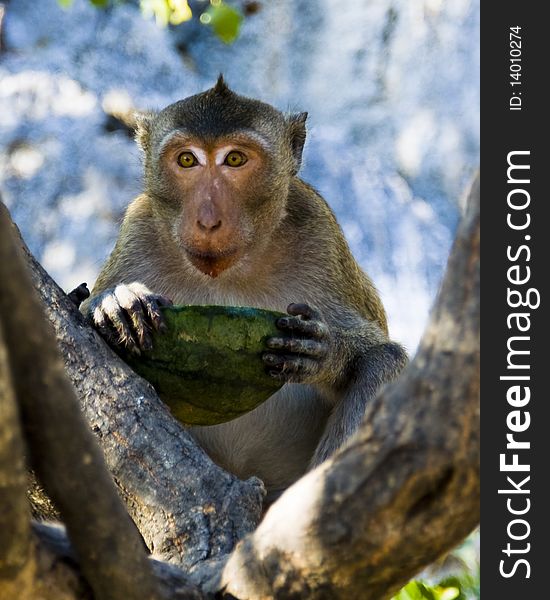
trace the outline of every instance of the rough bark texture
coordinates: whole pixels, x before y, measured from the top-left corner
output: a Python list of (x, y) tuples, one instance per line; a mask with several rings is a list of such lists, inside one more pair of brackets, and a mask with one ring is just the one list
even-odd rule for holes
[[(81, 575), (74, 551), (63, 527), (58, 525), (39, 523), (33, 523), (33, 529), (38, 567), (36, 571), (36, 579), (39, 584), (38, 590), (49, 592), (43, 596), (37, 594), (29, 600), (88, 600), (92, 600), (91, 590)], [(189, 582), (189, 578), (178, 568), (171, 564), (150, 559), (150, 564), (158, 583), (159, 591), (163, 598), (171, 600), (202, 600), (207, 597), (195, 586)], [(119, 600), (128, 600), (125, 596)]]
[(0, 521), (0, 583), (0, 591), (7, 597), (18, 597), (24, 600), (29, 599), (36, 566), (33, 560), (30, 531), (30, 515), (26, 500), (26, 471), (24, 461), (24, 447), (15, 395), (13, 389), (7, 350), (4, 342), (3, 329), (0, 320), (0, 496), (1, 500)]
[(87, 420), (99, 441), (109, 468), (126, 502), (130, 514), (137, 525), (148, 547), (156, 557), (189, 567), (205, 559), (231, 551), (238, 540), (254, 529), (260, 519), (264, 485), (256, 478), (243, 482), (216, 466), (172, 416), (149, 384), (135, 374), (103, 341), (86, 323), (75, 306), (35, 260), (21, 240), (34, 284), (42, 301), (47, 316), (53, 326), (65, 364), (65, 369), (74, 387)]
[[(31, 553), (26, 567), (16, 579), (8, 578), (4, 573), (0, 574), (0, 599), (5, 600), (96, 600), (100, 596), (95, 595), (83, 575), (75, 553), (63, 527), (58, 525), (39, 523), (33, 523), (30, 544)], [(156, 577), (161, 597), (168, 600), (204, 600), (208, 597), (189, 581), (188, 577), (179, 569), (173, 565), (150, 559), (150, 566)], [(128, 596), (118, 595), (116, 600), (128, 600)]]
[[(69, 532), (84, 575), (89, 582), (97, 599), (155, 600), (160, 597), (141, 537), (128, 515), (106, 467), (103, 455), (81, 412), (72, 387), (66, 376), (53, 333), (43, 314), (41, 305), (35, 294), (6, 209), (0, 203), (0, 320), (4, 344), (9, 350), (9, 376), (1, 378), (11, 388), (1, 406), (10, 406), (9, 397), (15, 393), (30, 461), (48, 494), (56, 504)], [(22, 459), (22, 448), (12, 448), (15, 466)], [(21, 487), (26, 486), (26, 479), (20, 463), (18, 477)], [(18, 428), (11, 410), (13, 432), (16, 438)], [(25, 507), (24, 492), (18, 501)], [(11, 497), (17, 490), (11, 486)], [(18, 537), (25, 539), (22, 531)], [(2, 470), (9, 473), (9, 466)]]
[(397, 382), (386, 387), (369, 408), (359, 433), (332, 459), (292, 486), (270, 510), (257, 530), (239, 544), (227, 562), (220, 579), (211, 581), (212, 589), (222, 589), (242, 600), (250, 598), (355, 598), (381, 600), (389, 597), (425, 566), (463, 539), (479, 522), (479, 182), (472, 187), (467, 209), (449, 260), (445, 278), (428, 327), (414, 361)]

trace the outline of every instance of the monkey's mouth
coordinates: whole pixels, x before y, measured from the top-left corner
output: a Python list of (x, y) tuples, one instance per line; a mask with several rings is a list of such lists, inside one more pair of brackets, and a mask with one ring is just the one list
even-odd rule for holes
[(203, 273), (214, 278), (234, 264), (238, 258), (239, 251), (236, 247), (221, 251), (203, 251), (187, 247), (185, 249), (189, 259), (192, 264)]

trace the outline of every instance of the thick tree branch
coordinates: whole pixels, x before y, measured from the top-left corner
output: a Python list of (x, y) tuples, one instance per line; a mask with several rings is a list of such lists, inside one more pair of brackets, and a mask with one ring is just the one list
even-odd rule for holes
[(240, 543), (230, 557), (220, 575), (209, 582), (212, 590), (222, 590), (242, 600), (250, 598), (353, 598), (379, 600), (389, 597), (421, 569), (462, 540), (479, 522), (479, 186), (477, 179), (472, 188), (467, 209), (449, 260), (445, 278), (428, 327), (414, 361), (397, 382), (386, 387), (369, 408), (360, 431), (337, 455), (291, 487), (269, 511), (257, 530)]
[(0, 511), (0, 597), (18, 597), (24, 599), (30, 598), (35, 565), (33, 559), (30, 532), (30, 516), (26, 498), (26, 489), (27, 481), (24, 460), (24, 446), (16, 403), (12, 383), (7, 351), (4, 343), (2, 326), (0, 321), (0, 497), (2, 501), (2, 507)]
[(96, 442), (79, 409), (75, 395), (65, 374), (53, 334), (35, 294), (13, 232), (7, 209), (0, 202), (0, 320), (6, 344), (10, 350), (9, 358), (13, 382), (29, 447), (31, 461), (46, 490), (57, 506), (67, 527), (79, 558), (82, 570), (97, 598), (153, 599), (159, 597), (141, 537), (125, 511)]
[[(36, 577), (40, 585), (40, 590), (47, 590), (49, 594), (41, 595), (37, 594), (28, 600), (34, 600), (39, 597), (45, 600), (87, 600), (92, 597), (81, 575), (74, 551), (63, 527), (58, 525), (34, 522), (32, 530), (36, 541), (38, 567)], [(207, 597), (195, 586), (189, 582), (189, 578), (176, 566), (149, 558), (153, 572), (156, 577), (163, 597), (172, 600), (202, 600)]]

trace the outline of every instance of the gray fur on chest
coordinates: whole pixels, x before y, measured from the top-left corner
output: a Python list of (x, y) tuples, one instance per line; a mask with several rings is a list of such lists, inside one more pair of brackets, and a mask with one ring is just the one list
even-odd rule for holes
[(328, 417), (329, 408), (324, 404), (312, 387), (298, 384), (287, 384), (259, 407), (247, 414), (230, 422), (213, 426), (192, 428), (190, 432), (215, 462), (243, 479), (257, 475), (264, 483), (269, 492), (283, 490), (305, 472), (311, 459)]

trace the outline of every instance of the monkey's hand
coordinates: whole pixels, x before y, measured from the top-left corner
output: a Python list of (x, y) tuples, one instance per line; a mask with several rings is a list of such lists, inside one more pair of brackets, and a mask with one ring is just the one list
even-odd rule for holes
[(290, 316), (278, 318), (276, 325), (281, 331), (289, 335), (285, 337), (272, 337), (267, 340), (266, 345), (272, 352), (264, 353), (262, 358), (271, 376), (282, 381), (298, 383), (314, 383), (322, 374), (327, 367), (327, 358), (330, 354), (331, 342), (330, 330), (318, 311), (305, 304), (290, 304), (287, 309)]
[(136, 283), (118, 285), (101, 293), (90, 300), (83, 312), (110, 346), (139, 355), (142, 350), (150, 350), (152, 346), (152, 330), (161, 332), (167, 328), (160, 307), (172, 305), (170, 300), (160, 295), (154, 294), (144, 285)]

